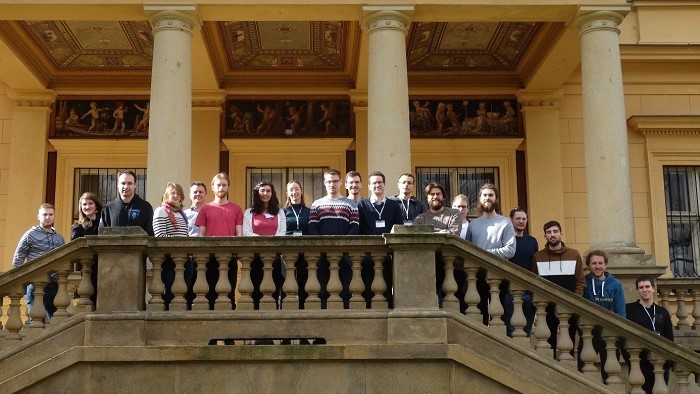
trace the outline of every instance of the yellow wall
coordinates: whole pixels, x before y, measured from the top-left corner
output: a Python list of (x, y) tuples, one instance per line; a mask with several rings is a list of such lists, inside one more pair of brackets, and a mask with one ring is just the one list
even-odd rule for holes
[[(12, 249), (12, 247), (5, 245), (6, 215), (8, 188), (10, 145), (10, 104), (5, 91), (5, 87), (0, 82), (0, 258), (7, 256), (6, 249)], [(12, 264), (11, 263), (0, 263), (0, 269), (6, 269)]]

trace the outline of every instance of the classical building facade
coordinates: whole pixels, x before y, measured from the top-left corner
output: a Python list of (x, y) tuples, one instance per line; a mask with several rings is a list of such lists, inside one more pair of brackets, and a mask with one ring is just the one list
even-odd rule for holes
[(223, 169), (233, 177), (231, 199), (246, 205), (252, 183), (271, 177), (282, 190), (287, 180), (302, 177), (309, 200), (319, 191), (318, 176), (325, 168), (385, 172), (390, 193), (401, 172), (417, 173), (419, 186), (433, 179), (449, 185), (449, 194), (467, 193), (475, 201), (479, 182), (497, 181), (504, 210), (526, 204), (531, 216), (530, 232), (540, 238), (542, 224), (551, 219), (562, 221), (566, 244), (582, 251), (601, 246), (615, 254), (614, 272), (630, 278), (644, 271), (668, 276), (697, 276), (700, 246), (700, 143), (700, 87), (699, 46), (700, 3), (692, 2), (648, 1), (550, 2), (510, 1), (492, 5), (462, 1), (385, 5), (358, 2), (298, 4), (120, 2), (115, 4), (59, 2), (0, 4), (0, 250), (3, 271), (9, 269), (17, 239), (35, 220), (36, 207), (47, 199), (57, 205), (57, 229), (67, 236), (79, 194), (89, 188), (113, 199), (114, 170), (122, 168), (138, 168), (147, 199), (157, 205), (166, 181), (207, 180)]

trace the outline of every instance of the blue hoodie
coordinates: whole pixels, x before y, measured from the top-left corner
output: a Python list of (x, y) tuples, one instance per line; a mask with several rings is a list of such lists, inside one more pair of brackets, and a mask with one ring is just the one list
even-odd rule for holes
[(585, 276), (585, 281), (584, 298), (591, 301), (596, 304), (617, 314), (622, 317), (626, 317), (626, 310), (624, 292), (621, 282), (614, 277), (613, 275), (606, 271), (604, 280), (599, 280), (595, 278), (590, 273)]

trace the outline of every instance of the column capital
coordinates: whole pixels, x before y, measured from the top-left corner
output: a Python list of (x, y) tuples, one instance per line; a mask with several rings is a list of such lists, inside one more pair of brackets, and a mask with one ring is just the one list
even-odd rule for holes
[(583, 35), (590, 32), (600, 30), (611, 30), (619, 34), (618, 26), (623, 21), (625, 17), (631, 10), (631, 6), (612, 6), (608, 7), (602, 6), (582, 6), (579, 9), (574, 22), (579, 28), (579, 34)]
[(559, 107), (559, 102), (563, 96), (563, 90), (538, 90), (522, 89), (517, 92), (517, 101), (524, 107)]
[(57, 94), (52, 90), (7, 90), (7, 96), (14, 107), (26, 107), (47, 108), (56, 101)]
[(196, 4), (169, 5), (167, 4), (151, 4), (143, 6), (149, 21), (153, 27), (153, 32), (155, 33), (160, 30), (178, 30), (188, 32), (191, 36), (193, 28), (201, 23)]
[(369, 31), (382, 30), (398, 30), (407, 35), (409, 26), (413, 15), (414, 7), (413, 5), (382, 6), (378, 5), (366, 5), (362, 7), (363, 13), (361, 24), (363, 28)]
[(353, 104), (354, 107), (368, 107), (368, 90), (362, 90), (354, 89), (349, 91), (350, 100)]
[(198, 90), (196, 91), (192, 91), (192, 107), (220, 107), (225, 102), (226, 94), (225, 90)]

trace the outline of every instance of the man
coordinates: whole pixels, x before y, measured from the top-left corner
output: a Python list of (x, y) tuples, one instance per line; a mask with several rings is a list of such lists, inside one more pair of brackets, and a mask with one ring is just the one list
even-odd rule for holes
[(140, 227), (150, 236), (154, 235), (152, 223), (153, 217), (153, 208), (149, 202), (140, 198), (135, 192), (136, 174), (130, 170), (125, 170), (118, 173), (117, 186), (118, 197), (106, 205), (105, 209), (102, 210), (100, 222), (100, 228), (107, 227), (119, 227), (136, 226)]
[(192, 202), (192, 206), (184, 211), (188, 220), (188, 236), (199, 236), (199, 227), (195, 224), (199, 212), (205, 204), (205, 197), (207, 193), (206, 185), (200, 181), (195, 181), (191, 184), (189, 196)]
[(533, 257), (531, 268), (533, 272), (558, 285), (582, 297), (585, 285), (584, 280), (583, 263), (579, 252), (566, 246), (562, 240), (562, 235), (561, 226), (558, 221), (553, 221), (546, 222), (543, 228), (545, 237), (547, 241), (545, 248), (537, 252)]
[[(343, 197), (340, 193), (340, 174), (338, 170), (330, 169), (324, 173), (324, 182), (327, 195), (313, 202), (310, 208), (309, 219), (309, 235), (359, 235), (359, 213), (356, 203), (349, 198)], [(339, 276), (343, 288), (340, 295), (347, 307), (351, 294), (349, 290), (349, 283), (352, 276), (351, 262), (345, 254), (339, 266)], [(319, 296), (322, 300), (322, 307), (325, 307), (329, 294), (325, 289), (330, 277), (330, 266), (324, 254), (324, 262), (318, 264), (317, 276), (322, 287)], [(355, 194), (359, 197), (359, 191)]]
[(510, 221), (498, 213), (499, 209), (499, 199), (498, 190), (495, 185), (488, 183), (481, 186), (479, 197), (479, 204), (477, 208), (477, 212), (480, 216), (471, 222), (467, 231), (466, 239), (475, 245), (495, 255), (504, 259), (511, 259), (515, 253), (516, 245), (514, 228)]
[[(465, 239), (476, 246), (504, 259), (512, 258), (515, 253), (515, 232), (510, 221), (498, 213), (500, 209), (500, 202), (498, 190), (494, 184), (486, 183), (480, 188), (477, 212), (480, 216), (473, 220), (469, 225)], [(488, 312), (488, 300), (490, 300), (490, 292), (484, 274), (480, 271), (476, 284), (481, 300), (477, 306), (482, 313), (484, 324), (488, 324), (490, 318)], [(501, 293), (500, 297), (503, 303), (506, 304), (505, 296), (507, 289), (507, 284), (503, 283), (501, 287)], [(506, 325), (507, 334), (509, 334), (509, 318)]]
[[(539, 250), (537, 239), (532, 236), (524, 233), (527, 227), (528, 219), (527, 211), (522, 207), (516, 207), (510, 211), (510, 219), (515, 231), (516, 239), (516, 248), (514, 256), (509, 259), (509, 261), (527, 270), (531, 269), (533, 255)], [(527, 322), (524, 330), (529, 337), (536, 311), (532, 303), (532, 293), (526, 292), (523, 296), (523, 310)], [(509, 324), (513, 311), (512, 295), (508, 292), (504, 297), (504, 319), (506, 323), (508, 331), (512, 333), (513, 327)]]
[(309, 220), (309, 235), (355, 235), (359, 234), (359, 214), (356, 203), (352, 200), (341, 195), (339, 187), (340, 177), (339, 171), (331, 169), (324, 173), (324, 182), (327, 195), (313, 202), (310, 209)]
[(211, 183), (212, 189), (215, 194), (214, 201), (204, 205), (199, 211), (195, 223), (199, 230), (199, 236), (242, 236), (243, 214), (241, 207), (233, 203), (228, 200), (229, 188), (229, 179), (227, 174), (222, 172), (214, 176)]
[[(656, 292), (654, 279), (646, 275), (642, 275), (636, 279), (636, 287), (640, 298), (635, 302), (626, 304), (626, 313), (627, 319), (655, 332), (659, 335), (672, 341), (674, 340), (673, 329), (673, 324), (669, 312), (663, 307), (654, 302), (654, 295)], [(651, 393), (655, 380), (655, 376), (653, 370), (653, 366), (647, 358), (649, 354), (643, 353), (640, 362), (640, 367), (645, 379), (642, 389), (647, 393)], [(670, 365), (664, 365), (664, 380), (668, 383)]]
[(403, 219), (399, 205), (396, 201), (390, 200), (386, 198), (384, 193), (385, 181), (385, 176), (380, 172), (376, 171), (369, 174), (369, 185), (370, 197), (366, 199), (362, 199), (358, 205), (360, 234), (365, 235), (379, 235), (390, 232), (394, 224), (403, 224)]
[(361, 201), (362, 179), (360, 173), (356, 171), (349, 171), (346, 175), (346, 180), (345, 187), (348, 193), (348, 198), (357, 204)]
[[(566, 246), (562, 241), (561, 224), (553, 220), (546, 223), (543, 227), (545, 237), (547, 241), (544, 248), (533, 255), (531, 270), (546, 279), (582, 297), (585, 286), (583, 270), (583, 263), (579, 252)], [(547, 314), (546, 321), (551, 333), (548, 341), (556, 356), (557, 331), (560, 320), (556, 317), (554, 305), (550, 304), (546, 309)], [(573, 340), (578, 329), (576, 318), (572, 317), (569, 321), (569, 334)]]
[(411, 225), (415, 217), (427, 210), (426, 206), (419, 200), (412, 196), (415, 186), (415, 177), (409, 173), (404, 173), (399, 177), (398, 184), (399, 194), (393, 197), (390, 197), (390, 199), (400, 202), (402, 206), (402, 214), (404, 225)]
[(467, 196), (463, 194), (460, 194), (453, 198), (452, 204), (452, 208), (458, 210), (460, 214), (461, 222), (461, 230), (458, 236), (463, 239), (467, 238), (466, 237), (466, 233), (469, 225), (468, 217), (469, 209), (469, 200)]
[(416, 216), (413, 221), (413, 225), (428, 225), (432, 226), (435, 232), (442, 233), (449, 233), (455, 235), (459, 235), (461, 231), (461, 218), (458, 210), (446, 207), (444, 202), (446, 195), (445, 189), (439, 183), (431, 182), (426, 186), (425, 191), (428, 203), (428, 210)]
[[(32, 227), (21, 237), (16, 249), (13, 260), (13, 267), (19, 267), (28, 260), (33, 260), (52, 250), (64, 245), (64, 238), (58, 234), (53, 226), (55, 218), (55, 210), (53, 205), (49, 204), (43, 204), (39, 206), (37, 218), (40, 224)], [(47, 315), (50, 318), (56, 310), (53, 302), (57, 292), (57, 278), (52, 275), (50, 284), (46, 286), (44, 294), (44, 303)], [(28, 310), (30, 310), (33, 304), (34, 288), (30, 283), (27, 287), (25, 296), (27, 301)]]
[[(380, 235), (385, 233), (389, 233), (394, 225), (403, 225), (403, 219), (400, 206), (396, 201), (390, 200), (385, 197), (385, 177), (383, 173), (376, 171), (368, 174), (370, 198), (362, 199), (358, 205), (360, 234), (365, 235)], [(391, 258), (388, 254), (384, 259), (384, 268), (383, 273), (387, 289), (384, 295), (389, 301), (391, 307), (393, 300), (391, 300), (393, 279), (391, 273)], [(373, 276), (373, 267), (368, 253), (363, 263), (361, 275), (367, 289), (371, 287)], [(375, 260), (374, 264), (381, 266), (382, 262), (379, 256), (375, 256)], [(365, 294), (368, 298), (372, 295), (368, 290)]]

